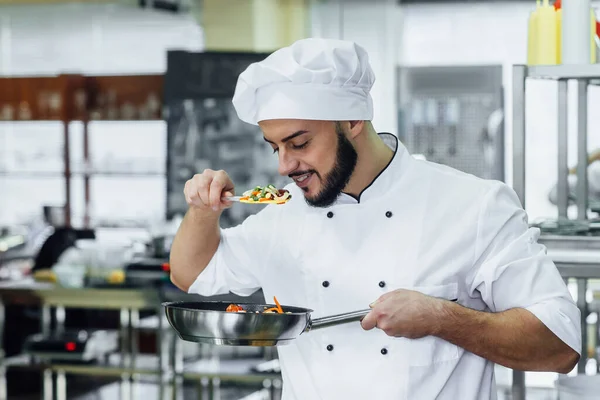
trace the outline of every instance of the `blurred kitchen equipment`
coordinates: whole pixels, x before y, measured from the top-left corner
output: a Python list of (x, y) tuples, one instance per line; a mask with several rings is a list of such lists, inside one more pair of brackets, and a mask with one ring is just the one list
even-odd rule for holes
[[(594, 212), (600, 212), (600, 161), (600, 150), (596, 150), (588, 154), (587, 178), (588, 209)], [(568, 188), (568, 206), (577, 203), (577, 167), (573, 167), (569, 169), (569, 174), (567, 178)], [(551, 189), (548, 195), (548, 199), (552, 204), (557, 205), (558, 199), (558, 184), (555, 184)]]
[(532, 222), (530, 226), (538, 228), (545, 234), (564, 235), (568, 236), (579, 235), (584, 235), (591, 232), (592, 226), (589, 221), (575, 220), (571, 220), (564, 218), (550, 218)]
[(597, 24), (596, 30), (597, 32), (596, 36), (594, 38), (594, 42), (596, 46), (596, 63), (600, 63), (600, 20)]
[[(167, 128), (167, 189), (166, 218), (170, 219), (177, 215), (184, 215), (188, 207), (182, 191), (186, 181), (206, 168), (226, 170), (237, 186), (244, 187), (252, 187), (260, 183), (252, 181), (252, 177), (257, 168), (265, 163), (263, 159), (254, 156), (253, 147), (265, 147), (264, 142), (260, 143), (254, 138), (260, 138), (260, 129), (256, 126), (245, 123), (238, 118), (231, 101), (239, 74), (253, 62), (259, 61), (267, 57), (267, 53), (221, 52), (191, 52), (175, 50), (167, 52), (167, 69), (164, 79), (164, 99)], [(234, 215), (236, 211), (227, 210), (223, 215), (222, 227), (240, 224), (247, 215), (238, 216)], [(235, 207), (246, 210), (248, 214), (257, 212), (257, 207)]]
[(167, 259), (146, 257), (137, 259), (124, 267), (123, 272), (123, 280), (122, 284), (128, 287), (147, 287), (164, 282), (168, 282), (170, 278), (170, 266)]
[[(565, 15), (561, 0), (556, 0), (554, 4), (557, 17), (557, 64), (572, 64), (581, 62), (588, 63), (595, 63), (599, 62), (600, 58), (599, 50), (596, 44), (597, 39), (600, 34), (600, 24), (597, 20), (595, 10), (590, 5), (590, 0), (581, 0), (569, 3), (570, 8), (566, 11), (570, 14), (565, 19)], [(588, 39), (588, 33), (582, 30), (578, 29), (581, 25), (581, 21), (589, 18), (590, 22), (589, 36), (590, 40), (589, 47), (589, 59), (587, 55), (587, 48), (575, 49), (569, 47), (563, 48), (565, 43), (585, 43)], [(567, 55), (565, 60), (565, 50)]]
[(444, 122), (450, 132), (448, 132), (450, 144), (449, 142), (448, 152), (450, 156), (455, 156), (457, 152), (457, 127), (459, 122), (460, 110), (460, 104), (458, 100), (454, 98), (450, 98), (446, 104), (444, 116)]
[(24, 234), (18, 233), (11, 234), (7, 231), (6, 233), (0, 231), (0, 254), (20, 247), (24, 246), (26, 238)]
[(436, 129), (438, 125), (438, 107), (437, 103), (435, 99), (428, 99), (426, 102), (426, 120), (427, 144), (426, 156), (430, 158), (435, 155)]
[(35, 257), (33, 270), (46, 269), (53, 267), (58, 261), (65, 251), (75, 246), (79, 240), (95, 240), (96, 234), (94, 230), (86, 229), (77, 229), (69, 227), (57, 227), (47, 237), (44, 241), (39, 251)]
[(400, 106), (398, 134), (399, 138), (412, 155), (422, 155), (429, 161), (450, 166), (456, 169), (487, 179), (504, 180), (504, 136), (503, 83), (502, 66), (399, 67), (398, 97)]
[[(598, 49), (595, 43), (598, 35), (600, 35), (600, 25), (597, 21), (594, 9), (590, 7), (590, 0), (579, 0), (570, 4), (570, 7), (565, 14), (561, 0), (556, 0), (553, 5), (549, 5), (549, 0), (543, 0), (543, 4), (538, 0), (536, 7), (530, 15), (528, 23), (527, 65), (547, 65), (574, 64), (576, 59), (594, 63), (598, 62)], [(590, 20), (590, 29), (584, 31), (579, 29), (583, 19)], [(585, 44), (589, 36), (590, 44)], [(578, 44), (585, 45), (585, 47), (577, 47)], [(566, 54), (566, 60), (563, 60), (563, 54)], [(564, 43), (570, 43), (565, 48)]]
[(118, 346), (118, 336), (116, 332), (101, 330), (88, 332), (84, 330), (54, 333), (48, 336), (41, 334), (32, 335), (26, 341), (24, 345), (24, 352), (29, 355), (45, 361), (50, 361), (89, 362), (101, 360), (109, 354), (117, 350)]
[(312, 310), (304, 308), (288, 306), (282, 306), (285, 313), (262, 313), (267, 308), (276, 307), (276, 305), (241, 303), (235, 303), (248, 312), (226, 312), (227, 308), (232, 302), (212, 302), (167, 302), (163, 303), (168, 321), (182, 339), (187, 341), (223, 345), (252, 346), (267, 346), (284, 345), (295, 339), (301, 334), (314, 330), (346, 323), (359, 321), (371, 311), (368, 309), (319, 318), (311, 319)]
[(558, 379), (555, 382), (559, 400), (595, 400), (599, 398), (600, 388), (600, 375), (579, 375), (575, 376), (559, 375)]
[(543, 6), (538, 0), (535, 11), (531, 14), (529, 26), (530, 28), (529, 35), (533, 37), (529, 42), (532, 46), (528, 51), (528, 57), (531, 61), (530, 65), (539, 64), (557, 64), (558, 38), (559, 34), (557, 20), (557, 13), (553, 6), (550, 5), (548, 0), (543, 0)]
[(528, 35), (527, 58), (527, 64), (532, 65), (536, 62), (537, 58), (537, 50), (539, 46), (537, 44), (538, 37), (537, 37), (539, 13), (541, 5), (541, 0), (536, 0), (536, 7), (530, 14), (528, 21)]
[(412, 104), (411, 120), (412, 126), (414, 145), (415, 148), (420, 149), (421, 147), (421, 140), (423, 135), (424, 117), (425, 110), (424, 109), (424, 102), (419, 99), (415, 99)]

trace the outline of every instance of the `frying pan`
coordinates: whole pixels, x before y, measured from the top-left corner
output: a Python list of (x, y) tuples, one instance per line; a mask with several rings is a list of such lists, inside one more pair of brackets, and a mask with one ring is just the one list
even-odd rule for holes
[(235, 346), (271, 346), (288, 344), (302, 334), (314, 330), (351, 322), (359, 321), (370, 312), (370, 308), (363, 310), (319, 318), (311, 319), (312, 310), (306, 308), (287, 306), (282, 306), (284, 313), (262, 313), (267, 308), (277, 307), (270, 304), (236, 303), (247, 312), (226, 312), (227, 307), (232, 303), (215, 301), (201, 302), (193, 302), (179, 301), (162, 303), (168, 320), (181, 339), (193, 342)]

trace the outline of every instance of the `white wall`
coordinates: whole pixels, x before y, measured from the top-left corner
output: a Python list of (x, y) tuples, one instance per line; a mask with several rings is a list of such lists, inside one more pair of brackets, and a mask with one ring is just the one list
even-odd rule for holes
[(59, 4), (48, 6), (0, 6), (0, 75), (13, 75), (53, 74), (63, 72), (82, 72), (93, 74), (159, 73), (166, 69), (166, 49), (175, 47), (185, 49), (201, 49), (203, 45), (202, 31), (190, 16), (124, 6), (93, 4)]
[[(411, 5), (402, 7), (403, 39), (399, 49), (398, 63), (409, 66), (500, 64), (505, 66), (504, 79), (506, 92), (507, 176), (512, 182), (512, 136), (511, 65), (524, 64), (526, 60), (527, 22), (529, 13), (535, 6), (535, 0), (527, 3), (502, 2), (485, 4), (457, 4)], [(548, 193), (556, 181), (557, 134), (556, 113), (557, 102), (555, 82), (530, 81), (527, 85), (527, 99), (526, 103), (527, 117), (527, 181), (526, 206), (531, 218), (556, 216), (556, 209), (547, 201)], [(589, 95), (589, 149), (600, 148), (600, 113), (594, 111), (600, 109), (600, 87), (591, 87)], [(573, 130), (570, 139), (569, 156), (571, 165), (576, 164), (576, 136)], [(575, 129), (574, 113), (570, 113), (571, 123), (569, 128)], [(570, 99), (571, 104), (577, 104), (574, 92)], [(594, 1), (592, 6), (600, 8), (600, 2)]]
[[(68, 4), (47, 6), (0, 6), (0, 75), (51, 75), (68, 72), (91, 74), (118, 74), (163, 73), (166, 68), (166, 50), (175, 48), (198, 51), (203, 48), (202, 31), (191, 16), (142, 9), (88, 4)], [(165, 179), (160, 174), (165, 172), (166, 142), (166, 126), (164, 122), (144, 122), (136, 123), (96, 122), (90, 128), (92, 160), (99, 166), (120, 165), (121, 172), (149, 172), (155, 175), (142, 177), (122, 176), (96, 176), (91, 182), (93, 218), (115, 220), (132, 219), (156, 221), (164, 217), (165, 203)], [(42, 204), (62, 205), (65, 200), (62, 176), (62, 128), (58, 122), (39, 122), (0, 123), (0, 225), (14, 223), (40, 216)], [(83, 181), (80, 175), (73, 178), (72, 195), (74, 224), (83, 218)], [(82, 170), (82, 130), (80, 124), (73, 124), (71, 143), (73, 168)], [(18, 173), (12, 176), (2, 172), (8, 169)]]
[(397, 117), (395, 81), (397, 54), (400, 44), (401, 25), (400, 20), (401, 11), (396, 5), (396, 0), (348, 1), (333, 1), (324, 3), (317, 0), (312, 3), (311, 12), (311, 35), (315, 37), (323, 37), (350, 40), (354, 41), (365, 48), (369, 54), (372, 67), (377, 78), (371, 94), (375, 106), (373, 124), (378, 131), (397, 132)]

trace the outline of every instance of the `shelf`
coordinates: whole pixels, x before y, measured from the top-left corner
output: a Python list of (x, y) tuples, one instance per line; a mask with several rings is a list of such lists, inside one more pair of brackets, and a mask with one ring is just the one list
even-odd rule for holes
[(133, 368), (121, 365), (121, 356), (117, 354), (110, 355), (107, 363), (71, 363), (65, 362), (61, 363), (53, 362), (33, 362), (31, 357), (25, 354), (15, 356), (5, 359), (2, 364), (5, 368), (29, 370), (35, 371), (49, 369), (56, 372), (63, 371), (69, 374), (99, 376), (113, 376), (117, 377), (124, 373), (148, 375), (156, 375), (160, 374), (158, 360), (158, 356), (141, 354), (136, 357), (136, 366)]
[(234, 359), (230, 360), (214, 359), (204, 359), (193, 362), (187, 363), (180, 375), (186, 380), (198, 380), (204, 378), (218, 378), (222, 381), (231, 381), (241, 383), (261, 382), (265, 379), (276, 379), (282, 376), (278, 373), (261, 373), (253, 370), (254, 367), (264, 361), (264, 359)]
[(596, 236), (571, 236), (542, 234), (537, 242), (547, 247), (547, 254), (552, 259), (560, 273), (565, 278), (577, 278), (600, 279), (600, 237)]
[[(600, 236), (578, 236), (551, 234), (544, 233), (540, 235), (538, 242), (546, 246), (550, 250), (558, 250), (586, 251), (592, 251), (600, 255)], [(598, 257), (599, 261), (600, 257)]]
[(600, 81), (600, 64), (591, 64), (589, 65), (561, 65), (539, 66), (531, 66), (526, 69), (526, 75), (528, 78), (539, 79), (560, 80), (567, 79), (595, 79)]
[[(3, 367), (13, 369), (36, 371), (49, 369), (55, 372), (62, 371), (66, 374), (100, 376), (113, 376), (118, 377), (124, 373), (146, 375), (160, 375), (158, 356), (142, 354), (136, 357), (136, 367), (121, 366), (121, 357), (118, 353), (110, 355), (107, 362), (92, 363), (46, 362), (34, 362), (32, 358), (26, 354), (22, 354), (4, 359)], [(266, 379), (278, 379), (281, 375), (277, 373), (262, 373), (254, 371), (253, 367), (261, 363), (265, 359), (255, 358), (249, 359), (234, 359), (230, 360), (216, 359), (206, 359), (185, 363), (183, 370), (177, 374), (186, 380), (199, 380), (203, 378), (218, 378), (222, 381), (241, 383), (259, 383)], [(164, 370), (164, 374), (171, 375), (174, 371)]]
[(160, 293), (154, 288), (150, 287), (134, 289), (113, 288), (109, 289), (99, 289), (87, 287), (77, 288), (67, 288), (52, 284), (36, 282), (32, 279), (25, 279), (21, 281), (8, 281), (0, 282), (0, 298), (4, 303), (13, 302), (32, 304), (43, 304), (50, 307), (83, 308), (110, 310), (135, 309), (140, 310), (162, 310)]
[(0, 93), (0, 120), (4, 122), (60, 121), (64, 123), (76, 121), (144, 121), (153, 120), (162, 121), (163, 75), (88, 76), (69, 74), (50, 77), (0, 77), (0, 85), (3, 89)]

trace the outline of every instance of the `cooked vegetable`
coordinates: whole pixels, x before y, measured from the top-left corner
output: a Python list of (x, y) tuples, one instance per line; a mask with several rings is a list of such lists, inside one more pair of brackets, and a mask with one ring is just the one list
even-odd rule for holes
[(227, 307), (226, 311), (229, 312), (245, 312), (245, 310), (240, 306), (235, 304), (231, 304)]
[(277, 308), (279, 313), (283, 313), (283, 310), (280, 304), (275, 296), (274, 297), (274, 301), (277, 306)]
[(243, 195), (240, 200), (241, 202), (252, 203), (266, 203), (283, 204), (291, 199), (291, 195), (288, 190), (282, 189), (277, 189), (274, 185), (270, 184), (264, 187), (258, 186), (254, 188), (243, 193)]
[[(265, 309), (261, 312), (264, 313), (275, 313), (282, 314), (284, 313), (283, 309), (275, 296), (274, 295), (274, 299), (276, 306), (277, 307), (270, 307), (272, 308), (265, 307)], [(242, 307), (236, 304), (231, 304), (226, 308), (226, 312), (247, 312)], [(256, 313), (261, 313), (258, 311), (256, 311)], [(284, 312), (287, 313), (291, 313), (289, 312)]]

